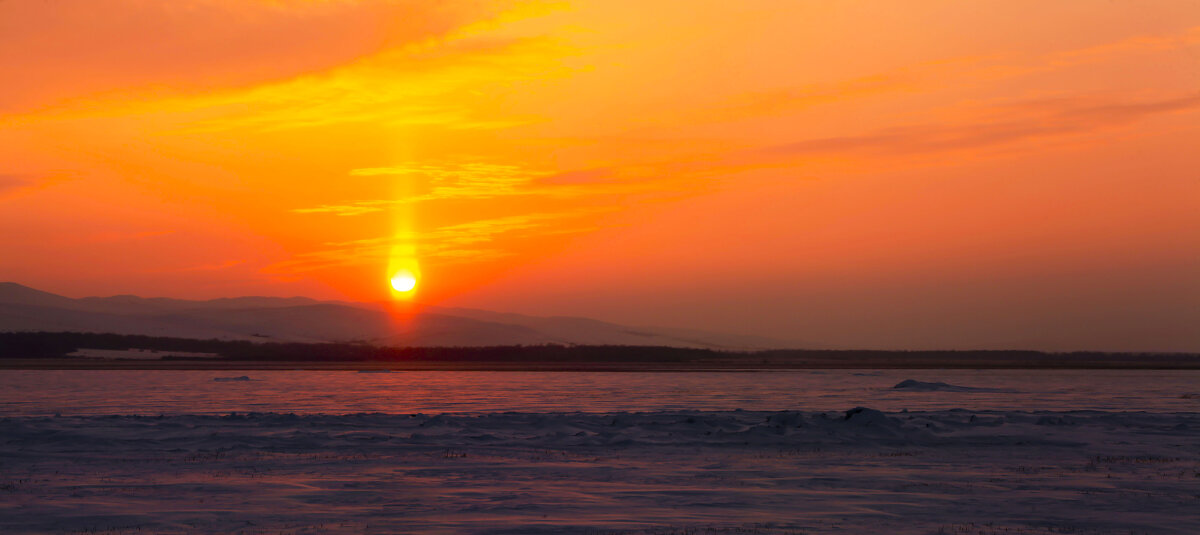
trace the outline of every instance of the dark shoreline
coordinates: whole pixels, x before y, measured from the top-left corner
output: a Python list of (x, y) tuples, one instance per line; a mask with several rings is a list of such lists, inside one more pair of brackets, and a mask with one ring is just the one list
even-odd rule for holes
[(1066, 370), (1200, 370), (1200, 362), (1112, 362), (1054, 363), (950, 361), (900, 363), (875, 361), (819, 362), (785, 362), (765, 364), (726, 362), (665, 363), (661, 362), (500, 362), (478, 361), (433, 362), (361, 361), (354, 362), (280, 361), (178, 360), (62, 359), (0, 359), (0, 370), (273, 370), (328, 371), (384, 370), (397, 371), (505, 371), (522, 372), (535, 371), (558, 372), (759, 372), (798, 370), (862, 369), (916, 369)]
[[(833, 350), (805, 349), (743, 350), (655, 346), (559, 345), (452, 347), (404, 347), (375, 345), (363, 342), (315, 343), (256, 342), (245, 340), (209, 340), (103, 333), (54, 332), (0, 332), (0, 369), (262, 370), (281, 369), (334, 370), (370, 370), (605, 371), (759, 371), (819, 369), (1111, 369), (1115, 370), (1176, 369), (1200, 369), (1200, 354), (1174, 353), (1047, 352), (1024, 350)], [(80, 350), (134, 351), (134, 359), (122, 354), (79, 354)]]

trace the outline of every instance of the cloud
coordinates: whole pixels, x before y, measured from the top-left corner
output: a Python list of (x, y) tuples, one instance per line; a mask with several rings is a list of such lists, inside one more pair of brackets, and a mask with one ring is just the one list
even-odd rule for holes
[(550, 213), (533, 213), (478, 220), (444, 226), (425, 232), (400, 232), (390, 236), (326, 243), (326, 249), (300, 254), (288, 260), (271, 265), (263, 271), (272, 274), (290, 274), (321, 270), (342, 266), (366, 265), (386, 262), (397, 248), (413, 251), (422, 262), (431, 265), (439, 265), (496, 260), (514, 254), (508, 248), (496, 243), (502, 239), (511, 241), (536, 236), (571, 234), (595, 230), (596, 226), (584, 223), (570, 225), (571, 220), (577, 221), (612, 210), (602, 208)]
[[(980, 81), (991, 81), (1030, 75), (1073, 67), (1108, 62), (1142, 54), (1185, 49), (1200, 44), (1200, 25), (1178, 33), (1167, 35), (1148, 35), (1134, 36), (1111, 42), (1085, 47), (1048, 53), (1018, 61), (1011, 57), (996, 56), (987, 61), (980, 61), (958, 74), (964, 79)], [(1160, 60), (1164, 56), (1158, 55), (1155, 59)], [(1190, 54), (1195, 58), (1195, 53)]]
[(466, 199), (479, 200), (505, 196), (535, 194), (524, 188), (546, 173), (527, 170), (517, 166), (480, 163), (450, 164), (427, 164), (410, 163), (384, 167), (354, 169), (348, 174), (359, 177), (386, 177), (390, 180), (397, 180), (429, 185), (426, 192), (395, 199), (375, 200), (363, 200), (305, 208), (292, 209), (293, 212), (305, 214), (332, 214), (342, 216), (354, 216), (383, 211), (389, 207), (429, 201), (453, 199)]
[(538, 183), (542, 184), (557, 185), (568, 185), (591, 184), (610, 182), (615, 176), (614, 170), (610, 168), (599, 168), (597, 169), (591, 169), (561, 172), (562, 173), (549, 174), (538, 179)]
[[(378, 50), (318, 68), (304, 69), (293, 74), (234, 84), (220, 84), (195, 91), (180, 91), (160, 84), (119, 86), (110, 90), (79, 93), (55, 105), (0, 116), (0, 123), (15, 126), (74, 119), (108, 118), (152, 124), (156, 133), (167, 135), (215, 134), (225, 137), (342, 125), (369, 124), (375, 127), (435, 127), (450, 130), (498, 129), (534, 122), (543, 118), (519, 115), (497, 103), (496, 92), (508, 91), (511, 86), (533, 78), (545, 80), (571, 72), (559, 60), (571, 50), (546, 36), (494, 35), (485, 20), (461, 24), (444, 32), (412, 34)], [(489, 16), (498, 10), (489, 8)]]
[(905, 93), (917, 94), (943, 90), (950, 87), (975, 85), (981, 82), (992, 83), (1000, 79), (1019, 77), (1081, 65), (1100, 63), (1134, 55), (1181, 49), (1200, 44), (1200, 25), (1176, 34), (1135, 36), (1108, 43), (1027, 57), (1016, 57), (1002, 54), (953, 57), (919, 62), (882, 72), (836, 81), (754, 91), (731, 96), (716, 106), (695, 110), (675, 120), (700, 123), (734, 121), (787, 114), (819, 106), (880, 96), (895, 96)]
[(246, 260), (229, 260), (229, 261), (193, 266), (180, 269), (176, 271), (183, 271), (187, 272), (194, 271), (217, 271), (232, 268), (246, 263)]
[(793, 156), (866, 152), (888, 154), (911, 154), (983, 148), (1037, 138), (1075, 134), (1124, 125), (1154, 115), (1191, 110), (1200, 106), (1200, 94), (1147, 102), (1080, 105), (1076, 99), (1058, 99), (1051, 101), (1031, 101), (1012, 106), (1002, 106), (996, 108), (1015, 114), (1022, 112), (1027, 116), (1016, 119), (950, 124), (927, 124), (888, 128), (861, 135), (810, 139), (771, 147), (758, 152), (765, 154)]
[(480, 5), (461, 2), (425, 2), (417, 0), (375, 0), (324, 2), (229, 0), (191, 0), (187, 2), (163, 2), (155, 0), (124, 0), (114, 5), (99, 5), (92, 0), (57, 0), (53, 2), (0, 2), (0, 71), (22, 73), (0, 85), (0, 107), (10, 110), (36, 108), (81, 95), (154, 87), (156, 92), (186, 92), (252, 85), (325, 70), (390, 47), (442, 35), (491, 13)]
[(37, 182), (36, 177), (30, 175), (16, 174), (0, 174), (0, 195), (30, 186)]
[(420, 178), (428, 180), (432, 186), (429, 193), (401, 200), (400, 202), (415, 202), (442, 199), (483, 199), (525, 193), (520, 189), (546, 173), (524, 169), (518, 166), (481, 163), (468, 163), (457, 165), (430, 165), (413, 164), (381, 168), (356, 169), (349, 173), (353, 176), (391, 176), (403, 179)]
[(301, 208), (291, 210), (296, 213), (309, 214), (331, 214), (341, 216), (354, 216), (383, 211), (385, 209), (378, 205), (386, 201), (360, 201), (352, 204), (334, 205), (323, 205), (311, 208)]
[(216, 116), (188, 122), (176, 132), (277, 131), (356, 123), (388, 127), (432, 126), (452, 130), (498, 129), (534, 122), (541, 118), (514, 115), (506, 109), (496, 107), (489, 90), (535, 77), (549, 78), (566, 71), (554, 67), (555, 58), (565, 52), (547, 38), (487, 38), (466, 33), (390, 50), (332, 70), (305, 75), (287, 81), (174, 102), (160, 102), (158, 108)]
[(79, 176), (75, 171), (61, 170), (47, 173), (0, 173), (0, 199), (12, 196), (16, 196), (36, 190), (45, 188), (65, 181), (72, 180)]
[(960, 63), (972, 61), (969, 59), (928, 62), (893, 71), (836, 82), (779, 88), (742, 94), (731, 98), (720, 106), (697, 113), (696, 119), (703, 121), (737, 120), (755, 117), (777, 115), (825, 104), (893, 93), (917, 90), (919, 81), (936, 73), (945, 71)]
[(176, 230), (160, 230), (158, 231), (104, 231), (94, 232), (87, 235), (88, 241), (95, 243), (103, 243), (129, 241), (160, 237), (175, 234)]
[(530, 170), (518, 166), (474, 163), (462, 164), (413, 163), (355, 169), (349, 174), (365, 179), (407, 180), (429, 185), (426, 191), (401, 199), (376, 199), (299, 209), (295, 212), (352, 215), (377, 212), (402, 204), (449, 199), (483, 200), (509, 196), (586, 197), (592, 206), (606, 206), (599, 209), (512, 215), (443, 226), (429, 231), (326, 244), (326, 249), (301, 255), (270, 267), (273, 272), (290, 273), (327, 269), (331, 267), (385, 262), (396, 246), (411, 247), (422, 261), (436, 264), (489, 261), (513, 254), (515, 242), (522, 237), (587, 232), (598, 228), (584, 217), (598, 210), (620, 210), (622, 205), (602, 196), (671, 191), (677, 195), (694, 194), (719, 179), (725, 179), (745, 169), (782, 164), (795, 157), (860, 153), (883, 155), (902, 155), (979, 149), (1056, 136), (1067, 136), (1126, 125), (1152, 116), (1190, 111), (1200, 107), (1200, 95), (1195, 94), (1146, 101), (1108, 102), (1083, 97), (1033, 100), (995, 104), (972, 112), (973, 120), (948, 123), (929, 123), (881, 129), (859, 135), (809, 139), (702, 161), (617, 166), (560, 172)]
[(696, 113), (695, 119), (703, 121), (734, 120), (787, 113), (820, 105), (875, 96), (926, 92), (958, 84), (975, 84), (981, 81), (993, 82), (999, 79), (1023, 76), (1081, 65), (1100, 63), (1134, 55), (1183, 49), (1200, 45), (1200, 25), (1175, 34), (1165, 35), (1141, 35), (1092, 46), (1049, 53), (1021, 59), (1002, 55), (958, 57), (922, 62), (884, 72), (835, 82), (780, 88), (737, 95), (720, 106)]
[(1047, 56), (1046, 61), (1049, 65), (1062, 66), (1103, 61), (1122, 55), (1172, 50), (1200, 44), (1200, 26), (1196, 26), (1177, 34), (1167, 35), (1148, 35), (1136, 36), (1104, 44), (1061, 52)]
[(699, 173), (700, 169), (693, 165), (682, 165), (676, 162), (659, 163), (553, 173), (527, 169), (519, 166), (481, 163), (451, 164), (410, 163), (384, 167), (353, 169), (349, 175), (361, 177), (380, 177), (427, 186), (423, 192), (393, 199), (368, 199), (292, 209), (294, 213), (354, 216), (380, 212), (392, 207), (442, 200), (480, 200), (518, 196), (538, 196), (562, 199), (619, 195), (659, 191), (665, 184), (686, 185), (687, 181), (675, 176), (683, 172)]

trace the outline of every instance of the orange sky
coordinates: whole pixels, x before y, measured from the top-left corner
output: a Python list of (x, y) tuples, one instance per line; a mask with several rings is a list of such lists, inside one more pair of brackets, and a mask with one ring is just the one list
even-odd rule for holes
[(682, 326), (756, 334), (835, 347), (995, 347), (1200, 351), (1200, 4), (1192, 1), (1082, 1), (742, 2), (593, 0), (568, 2), (279, 0), (62, 0), (0, 3), (0, 278), (72, 296), (126, 293), (196, 298), (254, 294), (371, 300), (392, 298), (388, 280), (398, 265), (420, 273), (416, 301), (538, 314), (580, 315), (638, 325)]

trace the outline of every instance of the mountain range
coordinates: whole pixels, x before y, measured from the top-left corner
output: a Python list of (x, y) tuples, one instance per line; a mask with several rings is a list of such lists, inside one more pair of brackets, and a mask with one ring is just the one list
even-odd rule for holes
[(204, 339), (288, 342), (357, 342), (390, 346), (468, 346), (562, 344), (664, 346), (743, 350), (787, 347), (796, 345), (768, 338), (674, 328), (634, 327), (578, 317), (542, 317), (460, 308), (421, 306), (400, 309), (388, 303), (362, 303), (316, 300), (303, 297), (241, 297), (206, 300), (189, 300), (121, 295), (106, 297), (69, 298), (11, 282), (0, 283), (0, 331), (95, 332)]

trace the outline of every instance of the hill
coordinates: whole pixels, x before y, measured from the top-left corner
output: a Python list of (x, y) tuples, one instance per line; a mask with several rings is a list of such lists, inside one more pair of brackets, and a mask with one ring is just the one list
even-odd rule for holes
[(400, 312), (383, 303), (355, 303), (313, 300), (308, 298), (241, 297), (206, 300), (189, 300), (122, 295), (73, 299), (10, 282), (0, 284), (0, 332), (81, 332), (205, 339), (309, 343), (365, 343), (382, 346), (448, 346), (467, 347), (544, 344), (654, 346), (739, 350), (787, 347), (794, 344), (764, 338), (678, 329), (633, 327), (585, 318), (567, 317), (541, 317), (459, 308), (424, 307)]

